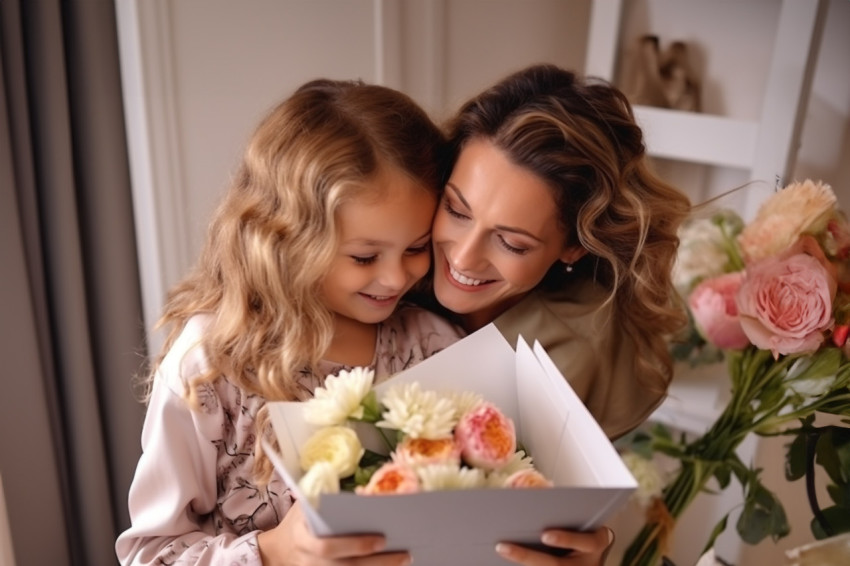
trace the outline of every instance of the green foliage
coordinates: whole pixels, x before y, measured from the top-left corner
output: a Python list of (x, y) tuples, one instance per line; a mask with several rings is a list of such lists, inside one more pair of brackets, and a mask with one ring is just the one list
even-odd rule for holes
[[(793, 434), (793, 440), (789, 444), (786, 452), (785, 465), (786, 478), (792, 482), (806, 477), (806, 491), (814, 516), (810, 526), (815, 539), (822, 539), (842, 533), (850, 532), (850, 428), (838, 426), (817, 427), (813, 425), (814, 418), (808, 418), (801, 421), (801, 427), (787, 434)], [(816, 466), (820, 466), (828, 478), (827, 491), (831, 504), (822, 508), (815, 491)]]

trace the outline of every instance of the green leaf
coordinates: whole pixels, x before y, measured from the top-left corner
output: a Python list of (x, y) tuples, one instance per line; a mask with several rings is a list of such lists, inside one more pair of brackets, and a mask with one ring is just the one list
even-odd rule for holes
[(819, 436), (816, 446), (816, 463), (821, 466), (828, 475), (831, 481), (835, 483), (846, 483), (846, 479), (847, 472), (841, 469), (841, 462), (834, 444), (836, 438), (831, 428)]
[(837, 505), (850, 508), (850, 485), (846, 484), (841, 485), (831, 484), (826, 487), (830, 499)]
[(701, 554), (705, 554), (709, 550), (714, 547), (715, 542), (718, 536), (724, 532), (726, 528), (728, 520), (729, 514), (726, 514), (715, 526), (710, 534), (709, 538)]
[(785, 466), (785, 476), (788, 481), (794, 481), (804, 477), (806, 470), (806, 434), (805, 431), (797, 435), (789, 445), (786, 453)]
[(375, 423), (381, 420), (382, 410), (377, 400), (376, 394), (374, 390), (370, 390), (368, 394), (364, 398), (361, 403), (364, 410), (363, 416), (360, 421), (371, 423)]
[(746, 493), (744, 508), (736, 525), (736, 530), (744, 541), (750, 544), (757, 544), (769, 535), (774, 541), (787, 535), (790, 531), (785, 512), (781, 503), (775, 495), (764, 487), (760, 482), (756, 481)]
[(813, 534), (817, 540), (821, 540), (837, 534), (850, 532), (850, 508), (844, 507), (834, 506), (822, 510), (823, 514), (833, 531), (832, 535), (828, 534), (817, 518), (812, 519), (810, 527)]
[(729, 467), (721, 466), (715, 469), (714, 476), (718, 483), (721, 490), (723, 490), (727, 488), (731, 481), (731, 475), (732, 471)]

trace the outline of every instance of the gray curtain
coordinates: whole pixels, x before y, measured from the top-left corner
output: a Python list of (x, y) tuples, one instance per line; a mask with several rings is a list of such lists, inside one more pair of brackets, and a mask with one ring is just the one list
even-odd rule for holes
[(115, 564), (114, 539), (129, 523), (126, 507), (127, 493), (138, 456), (143, 409), (132, 381), (143, 369), (145, 358), (141, 303), (123, 116), (114, 1), (2, 0), (0, 4), (0, 267), (0, 375), (0, 475), (9, 517), (16, 566)]

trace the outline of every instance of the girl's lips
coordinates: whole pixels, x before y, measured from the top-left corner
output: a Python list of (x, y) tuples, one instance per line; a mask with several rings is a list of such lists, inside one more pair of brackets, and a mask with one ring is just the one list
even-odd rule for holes
[(444, 271), (446, 279), (454, 286), (467, 292), (474, 292), (485, 289), (494, 280), (480, 280), (467, 277), (453, 269), (446, 259)]
[(400, 295), (382, 296), (384, 295), (372, 295), (360, 292), (359, 295), (374, 305), (382, 307), (392, 305), (396, 303)]

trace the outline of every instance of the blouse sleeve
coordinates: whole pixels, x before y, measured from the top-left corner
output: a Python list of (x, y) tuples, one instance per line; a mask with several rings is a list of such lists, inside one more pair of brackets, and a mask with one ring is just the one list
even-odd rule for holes
[(116, 542), (116, 552), (121, 565), (174, 564), (211, 565), (216, 564), (261, 566), (256, 531), (240, 536), (233, 534), (216, 535), (210, 513), (216, 505), (216, 451), (204, 434), (203, 415), (191, 410), (183, 396), (169, 387), (169, 382), (158, 374), (154, 384), (142, 433), (142, 452), (129, 493), (130, 528), (119, 536)]

